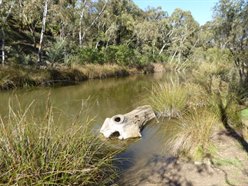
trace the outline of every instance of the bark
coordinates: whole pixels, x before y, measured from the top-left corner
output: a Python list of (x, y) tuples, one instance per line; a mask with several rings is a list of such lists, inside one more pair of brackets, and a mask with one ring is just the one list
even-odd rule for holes
[(164, 43), (159, 53), (159, 55), (162, 53), (166, 45), (166, 43)]
[[(7, 13), (7, 16), (6, 17), (2, 17), (3, 26), (2, 24), (1, 27), (2, 36), (1, 43), (1, 53), (2, 65), (6, 64), (5, 63), (5, 57), (6, 59), (5, 52), (5, 36), (4, 25), (5, 25), (8, 18), (11, 12), (13, 7), (14, 7), (15, 3), (15, 1), (13, 1)], [(0, 0), (0, 5), (2, 5), (2, 0)]]
[(119, 114), (114, 116), (110, 118), (106, 118), (100, 130), (101, 133), (107, 138), (112, 137), (110, 136), (117, 132), (119, 133), (119, 139), (123, 139), (141, 137), (141, 133), (140, 132), (147, 123), (151, 120), (155, 118), (156, 118), (156, 116), (151, 106), (147, 105), (143, 105), (145, 106), (138, 107), (134, 110), (128, 113), (124, 114)]
[(45, 0), (44, 5), (43, 17), (42, 22), (42, 26), (40, 38), (38, 53), (38, 63), (41, 63), (42, 61), (42, 54), (43, 42), (46, 25), (46, 21), (48, 8), (48, 0)]
[[(107, 1), (105, 1), (105, 3), (98, 15), (97, 15), (90, 25), (91, 26), (88, 26), (83, 32), (83, 36), (82, 33), (82, 25), (81, 26), (79, 34), (79, 38), (80, 36), (79, 41), (80, 42), (79, 45), (81, 42), (81, 46), (82, 45), (84, 38), (86, 34), (92, 26), (94, 26), (96, 22), (100, 17), (104, 11), (106, 7), (107, 3)], [(80, 24), (82, 24), (82, 21), (80, 19)]]
[(82, 45), (82, 37), (83, 39), (82, 34), (82, 22), (84, 15), (85, 8), (86, 2), (86, 0), (83, 2), (83, 7), (82, 11), (80, 15), (79, 28), (79, 42), (80, 48)]
[(2, 37), (1, 42), (1, 54), (2, 64), (4, 67), (5, 61), (5, 38), (4, 40), (5, 36), (5, 33), (3, 27), (1, 29), (3, 39)]

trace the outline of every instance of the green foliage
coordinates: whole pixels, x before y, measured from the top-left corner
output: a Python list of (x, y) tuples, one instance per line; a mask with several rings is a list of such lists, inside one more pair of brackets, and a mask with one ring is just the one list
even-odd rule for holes
[[(195, 40), (195, 35), (188, 29), (190, 28), (195, 31), (198, 30), (198, 26), (189, 12), (176, 10), (171, 18), (167, 13), (160, 8), (150, 8), (145, 11), (138, 8), (133, 1), (118, 1), (114, 0), (106, 1), (100, 1), (87, 1), (73, 2), (62, 1), (49, 3), (46, 26), (42, 47), (42, 60), (47, 60), (51, 63), (62, 63), (71, 64), (74, 60), (78, 63), (91, 63), (95, 64), (114, 63), (121, 65), (127, 65), (136, 66), (148, 64), (154, 62), (163, 62), (167, 61), (169, 56), (175, 53), (179, 58), (186, 59), (191, 50)], [(39, 46), (44, 1), (34, 2), (28, 1), (21, 4), (16, 2), (10, 3), (4, 3), (5, 7), (0, 13), (3, 19), (12, 5), (11, 14), (4, 24), (4, 30), (6, 42), (5, 51), (9, 51), (6, 60), (8, 62), (13, 61), (19, 64), (37, 63), (37, 53)], [(184, 38), (185, 42), (180, 42), (181, 38), (180, 33), (187, 33)], [(29, 56), (31, 58), (25, 61), (25, 56)], [(187, 24), (187, 28), (184, 29), (183, 24)]]
[(102, 64), (104, 63), (104, 54), (100, 51), (96, 49), (88, 48), (82, 48), (84, 49), (80, 49), (79, 55), (81, 60), (81, 63), (86, 64), (86, 63), (90, 63), (97, 64), (95, 63)]
[(212, 131), (215, 124), (219, 122), (219, 121), (214, 114), (205, 109), (199, 109), (197, 110), (192, 110), (182, 118), (179, 120), (178, 125), (179, 129), (175, 136), (171, 139), (169, 143), (173, 152), (176, 154), (182, 154), (190, 157), (194, 159), (201, 159), (211, 148), (211, 141)]
[(167, 83), (154, 85), (151, 91), (151, 94), (149, 98), (149, 104), (151, 104), (154, 109), (162, 115), (160, 116), (167, 117), (178, 117), (182, 115), (187, 105), (188, 93), (187, 89), (185, 86), (181, 85), (178, 83), (172, 82), (174, 83)]
[(126, 45), (120, 45), (118, 46), (109, 46), (108, 48), (104, 49), (105, 57), (105, 61), (108, 62), (112, 63), (116, 63), (120, 65), (131, 65), (136, 63), (136, 58), (134, 52), (134, 50), (130, 48)]
[(239, 71), (240, 85), (247, 90), (248, 85), (247, 81), (248, 77), (247, 68), (247, 56), (248, 56), (247, 52), (248, 42), (247, 38), (248, 22), (247, 16), (248, 12), (248, 1), (238, 0), (234, 1), (230, 0), (220, 0), (215, 8), (215, 12), (214, 29), (217, 39), (219, 47), (228, 49), (232, 52), (233, 61)]
[(110, 63), (115, 64), (127, 66), (128, 65), (132, 65), (136, 64), (136, 58), (134, 54), (134, 50), (125, 45), (113, 46), (115, 45), (111, 46), (107, 47), (109, 48), (96, 49), (86, 48), (80, 49), (80, 53), (79, 55), (81, 63), (85, 64), (89, 63), (98, 64)]
[(66, 40), (61, 39), (57, 39), (55, 43), (51, 43), (53, 44), (49, 47), (47, 54), (48, 61), (52, 63), (64, 63), (64, 60), (67, 55), (68, 55), (66, 50), (67, 46)]
[(0, 118), (0, 127), (0, 163), (1, 167), (0, 172), (1, 173), (0, 184), (9, 185), (47, 185), (68, 185), (72, 184), (81, 185), (95, 185), (100, 183), (108, 186), (115, 177), (114, 169), (112, 165), (112, 161), (115, 154), (113, 150), (108, 149), (108, 147), (95, 136), (92, 133), (89, 129), (89, 124), (92, 120), (77, 121), (71, 124), (70, 129), (64, 130), (54, 127), (53, 109), (49, 106), (43, 120), (39, 121), (35, 120), (34, 112), (31, 109), (33, 101), (24, 111), (15, 111), (9, 106), (9, 114), (8, 118)]

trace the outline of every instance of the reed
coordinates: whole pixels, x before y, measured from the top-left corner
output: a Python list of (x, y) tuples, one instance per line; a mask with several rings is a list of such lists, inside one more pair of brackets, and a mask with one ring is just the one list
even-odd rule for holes
[(171, 149), (174, 154), (184, 155), (194, 159), (198, 159), (203, 157), (202, 156), (206, 154), (211, 147), (211, 137), (213, 132), (213, 128), (217, 122), (218, 123), (220, 122), (219, 121), (215, 114), (214, 114), (210, 112), (206, 109), (197, 109), (193, 110), (190, 110), (192, 111), (184, 115), (184, 117), (179, 119), (178, 124), (178, 129), (177, 134), (173, 136), (169, 142), (169, 145)]
[(187, 105), (188, 93), (188, 92), (185, 86), (180, 84), (176, 82), (171, 83), (155, 84), (152, 88), (149, 99), (148, 101), (157, 112), (163, 117), (167, 117), (171, 118), (176, 117), (180, 117), (182, 114)]
[(89, 127), (92, 120), (78, 121), (72, 123), (69, 129), (63, 130), (55, 126), (52, 107), (48, 107), (47, 111), (42, 120), (38, 121), (32, 113), (36, 113), (30, 111), (33, 106), (32, 102), (26, 109), (15, 111), (9, 105), (9, 113), (8, 117), (0, 117), (0, 184), (3, 185), (95, 185), (101, 183), (101, 185), (109, 185), (116, 176), (116, 171), (112, 164), (113, 158), (116, 153), (116, 151), (110, 149), (93, 134)]

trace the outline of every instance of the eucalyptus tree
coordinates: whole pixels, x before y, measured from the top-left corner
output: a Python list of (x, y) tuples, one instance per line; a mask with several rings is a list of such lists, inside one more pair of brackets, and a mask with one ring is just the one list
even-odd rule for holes
[(19, 2), (15, 10), (13, 15), (15, 20), (20, 28), (29, 35), (30, 34), (32, 38), (32, 44), (34, 48), (36, 48), (38, 43), (37, 38), (38, 36), (37, 31), (40, 27), (40, 21), (42, 17), (41, 13), (42, 11), (42, 1), (40, 0), (19, 0)]
[[(79, 46), (82, 47), (82, 41), (84, 37), (84, 35), (82, 35), (83, 31), (82, 32), (83, 26), (83, 20), (85, 17), (85, 13), (86, 15), (87, 8), (89, 5), (88, 6), (88, 1), (86, 0), (82, 0), (78, 1), (78, 8), (79, 6), (78, 10), (79, 8), (78, 12), (80, 13), (78, 13), (80, 17), (79, 20), (79, 31), (78, 35), (79, 39)], [(85, 32), (84, 33), (85, 35)]]
[(240, 81), (241, 85), (248, 86), (248, 2), (244, 0), (220, 0), (218, 4), (216, 5), (214, 19), (215, 17), (215, 34), (218, 38), (219, 44), (220, 47), (229, 49), (233, 56), (235, 64), (239, 71)]
[[(91, 23), (94, 23), (94, 25), (91, 24), (91, 28), (90, 32), (91, 42), (95, 44), (95, 48), (98, 48), (98, 46), (104, 46), (106, 49), (110, 45), (123, 45), (121, 44), (128, 45), (133, 44), (135, 38), (134, 34), (135, 20), (137, 20), (141, 14), (141, 10), (130, 0), (97, 0), (94, 5), (94, 11), (91, 11), (91, 19), (89, 19)], [(104, 12), (103, 10), (104, 7)]]
[(180, 9), (175, 9), (170, 18), (170, 24), (171, 32), (170, 36), (171, 44), (169, 48), (170, 53), (172, 57), (172, 62), (176, 56), (177, 59), (179, 63), (183, 59), (184, 57), (184, 59), (190, 55), (195, 45), (196, 47), (197, 41), (198, 43), (197, 37), (197, 33), (199, 29), (199, 25), (194, 19), (192, 16), (190, 11), (184, 11)]
[[(134, 3), (130, 0), (109, 0), (108, 3), (108, 16), (111, 20), (112, 22), (111, 27), (111, 31), (107, 32), (112, 34), (110, 35), (114, 36), (114, 44), (118, 45), (126, 42), (130, 42), (130, 38), (132, 38), (134, 26), (134, 21), (139, 13), (138, 14), (138, 9)], [(112, 33), (111, 32), (114, 32), (114, 34)]]
[(38, 63), (41, 63), (42, 61), (42, 55), (43, 43), (45, 30), (46, 26), (47, 14), (48, 10), (48, 6), (49, 0), (44, 0), (44, 7), (42, 21), (42, 26), (41, 30), (40, 39), (38, 51)]
[(165, 47), (168, 43), (167, 40), (167, 35), (169, 31), (167, 26), (168, 16), (167, 12), (163, 11), (161, 7), (156, 8), (152, 8), (148, 7), (148, 9), (143, 13), (144, 17), (142, 21), (140, 20), (136, 20), (134, 32), (135, 33), (137, 38), (137, 42), (143, 52), (152, 52), (154, 58), (155, 55), (160, 55), (163, 51)]
[(6, 64), (5, 63), (6, 54), (5, 53), (5, 47), (6, 33), (5, 33), (8, 26), (8, 19), (11, 14), (16, 2), (14, 1), (16, 0), (10, 1), (3, 1), (1, 0), (0, 3), (0, 13), (1, 17), (0, 21), (1, 25), (1, 38), (0, 42), (1, 48), (1, 57), (2, 65)]
[(84, 0), (78, 2), (78, 26), (78, 36), (79, 46), (81, 47), (84, 45), (89, 45), (93, 46), (92, 43), (98, 33), (98, 30), (102, 23), (101, 21), (104, 14), (107, 8), (107, 0), (89, 1), (91, 0)]
[(198, 41), (199, 41), (196, 46), (198, 47), (202, 47), (205, 50), (209, 49), (207, 48), (211, 48), (215, 46), (216, 46), (216, 40), (213, 27), (214, 27), (214, 22), (210, 21), (201, 26), (199, 31), (198, 34)]
[(64, 40), (67, 38), (71, 40), (75, 34), (76, 32), (76, 22), (76, 16), (74, 12), (76, 12), (76, 3), (75, 1), (67, 0), (57, 0), (59, 1), (54, 1), (50, 4), (49, 13), (47, 19), (47, 25), (48, 31), (53, 37), (58, 38), (62, 40)]
[(159, 56), (163, 52), (165, 48), (168, 49), (168, 48), (171, 44), (171, 40), (170, 39), (174, 31), (171, 27), (169, 23), (169, 17), (162, 19), (159, 23), (159, 40), (160, 42), (158, 43), (161, 43), (159, 47), (160, 51), (159, 52)]

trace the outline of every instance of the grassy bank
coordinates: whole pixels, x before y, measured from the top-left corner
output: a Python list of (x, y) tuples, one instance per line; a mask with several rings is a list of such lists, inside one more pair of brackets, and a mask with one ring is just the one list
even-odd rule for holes
[(153, 66), (151, 65), (136, 67), (128, 67), (117, 65), (106, 64), (102, 65), (96, 64), (87, 64), (85, 65), (73, 64), (70, 66), (66, 66), (48, 67), (45, 69), (38, 69), (34, 67), (28, 66), (27, 67), (21, 66), (0, 66), (0, 90), (10, 90), (10, 89), (34, 86), (45, 86), (66, 85), (75, 84), (88, 79), (99, 79), (111, 77), (122, 77), (127, 76), (132, 74), (143, 73), (149, 73), (153, 72)]
[(53, 111), (52, 107), (47, 107), (47, 112), (39, 121), (32, 112), (33, 102), (24, 110), (14, 110), (9, 105), (9, 114), (0, 118), (0, 185), (97, 185), (101, 182), (101, 185), (109, 185), (116, 176), (114, 167), (112, 165), (113, 157), (117, 153), (102, 142), (89, 130), (90, 120), (76, 121), (70, 124), (70, 128), (65, 130), (58, 127), (55, 122), (53, 116)]
[(240, 111), (248, 106), (242, 105), (244, 97), (239, 94), (240, 90), (237, 73), (229, 61), (225, 61), (225, 66), (223, 60), (219, 60), (208, 60), (203, 62), (193, 63), (194, 67), (190, 71), (192, 75), (189, 77), (182, 78), (178, 81), (161, 83), (154, 85), (147, 103), (152, 105), (160, 117), (168, 117), (177, 121), (177, 133), (169, 142), (172, 151), (176, 155), (189, 157), (191, 159), (198, 160), (210, 155), (210, 156), (214, 156), (215, 148), (215, 142), (212, 137), (221, 131), (227, 131), (233, 138), (239, 142), (241, 146), (245, 149), (247, 148), (247, 126), (241, 116)]

